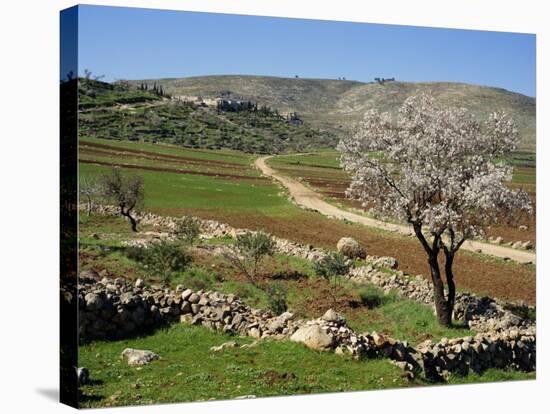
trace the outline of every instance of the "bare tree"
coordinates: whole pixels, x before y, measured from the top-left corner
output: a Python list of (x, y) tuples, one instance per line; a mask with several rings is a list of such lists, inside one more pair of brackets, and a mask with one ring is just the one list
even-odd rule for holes
[(94, 200), (100, 193), (101, 188), (97, 180), (91, 177), (85, 176), (87, 177), (82, 177), (79, 181), (79, 194), (85, 199), (86, 203), (86, 211), (88, 216), (90, 216), (93, 206)]
[[(389, 113), (380, 113), (376, 110), (369, 110), (353, 135), (342, 140), (337, 148), (342, 152), (341, 161), (343, 168), (352, 175), (352, 182), (347, 191), (347, 196), (360, 200), (364, 205), (384, 216), (404, 220), (410, 224), (427, 255), (433, 284), (436, 311), (439, 324), (446, 326), (451, 325), (456, 291), (453, 272), (453, 261), (456, 254), (466, 239), (483, 235), (484, 228), (502, 218), (511, 221), (522, 211), (531, 212), (530, 198), (523, 190), (512, 190), (506, 185), (512, 179), (512, 169), (501, 161), (517, 147), (519, 137), (512, 121), (503, 114), (493, 113), (486, 122), (481, 123), (465, 110), (438, 106), (432, 96), (423, 94), (406, 100), (399, 111), (396, 122)], [(442, 250), (444, 254), (444, 271), (447, 287), (446, 295), (438, 258)]]
[(117, 205), (121, 215), (129, 220), (131, 224), (132, 231), (137, 232), (137, 221), (132, 213), (142, 205), (144, 198), (144, 184), (142, 176), (135, 174), (124, 175), (119, 168), (113, 168), (109, 174), (103, 174), (101, 177), (101, 191), (103, 196), (109, 201)]

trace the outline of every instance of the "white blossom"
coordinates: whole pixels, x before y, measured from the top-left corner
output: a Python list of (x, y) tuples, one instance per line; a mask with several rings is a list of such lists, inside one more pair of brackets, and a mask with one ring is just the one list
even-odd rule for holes
[(432, 96), (423, 94), (409, 98), (404, 102), (395, 119), (388, 113), (379, 113), (376, 109), (366, 112), (363, 120), (358, 123), (353, 134), (341, 140), (338, 146), (341, 156), (342, 168), (351, 174), (352, 180), (346, 195), (362, 202), (363, 206), (373, 210), (380, 215), (403, 220), (439, 239), (444, 248), (456, 251), (465, 239), (482, 234), (484, 228), (502, 218), (511, 220), (518, 211), (532, 212), (528, 195), (524, 191), (511, 189), (508, 185), (512, 177), (512, 169), (501, 161), (518, 147), (518, 134), (512, 120), (502, 113), (494, 113), (484, 122), (479, 122), (464, 109), (443, 107), (438, 105)]

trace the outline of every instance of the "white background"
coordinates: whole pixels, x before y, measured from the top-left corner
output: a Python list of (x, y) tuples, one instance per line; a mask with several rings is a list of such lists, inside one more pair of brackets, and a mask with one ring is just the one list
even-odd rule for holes
[[(2, 3), (0, 17), (1, 44), (0, 85), (0, 190), (0, 408), (1, 412), (67, 412), (71, 409), (57, 403), (58, 373), (58, 148), (59, 10), (74, 5), (71, 1), (52, 0), (32, 1), (10, 0)], [(391, 0), (383, 1), (227, 0), (223, 1), (197, 0), (144, 0), (140, 1), (90, 1), (86, 3), (307, 18), (537, 33), (537, 126), (538, 236), (537, 245), (538, 361), (537, 380), (528, 382), (454, 386), (263, 399), (115, 409), (117, 413), (136, 412), (174, 413), (178, 412), (203, 413), (305, 412), (361, 412), (452, 413), (548, 411), (550, 387), (546, 325), (548, 310), (543, 297), (548, 295), (548, 283), (544, 281), (548, 268), (548, 246), (541, 240), (549, 229), (548, 218), (544, 213), (548, 206), (548, 138), (543, 123), (548, 117), (548, 81), (544, 83), (543, 74), (550, 67), (548, 51), (550, 13), (545, 8), (545, 0), (499, 1), (465, 0), (447, 1)]]

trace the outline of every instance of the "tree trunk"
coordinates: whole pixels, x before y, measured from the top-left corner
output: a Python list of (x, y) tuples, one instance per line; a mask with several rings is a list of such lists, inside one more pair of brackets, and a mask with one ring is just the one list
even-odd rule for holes
[(448, 291), (447, 298), (447, 305), (449, 316), (449, 320), (452, 320), (452, 316), (454, 308), (456, 295), (456, 290), (454, 281), (454, 277), (453, 273), (452, 268), (454, 257), (454, 253), (450, 252), (446, 254), (445, 272)]
[(131, 227), (133, 232), (137, 232), (137, 221), (130, 215), (132, 214), (128, 214), (127, 216), (131, 223)]
[(434, 291), (434, 299), (438, 323), (443, 326), (449, 327), (452, 323), (452, 308), (449, 309), (449, 304), (445, 296), (445, 291), (436, 254), (431, 254), (428, 261), (429, 261)]
[(121, 215), (125, 217), (129, 220), (131, 224), (131, 228), (133, 232), (137, 232), (137, 222), (134, 217), (133, 218), (129, 210), (125, 210), (124, 207), (121, 207), (120, 209)]

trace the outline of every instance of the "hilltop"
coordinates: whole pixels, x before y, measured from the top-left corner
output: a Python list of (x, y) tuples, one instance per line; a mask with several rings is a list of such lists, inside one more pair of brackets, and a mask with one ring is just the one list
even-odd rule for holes
[(408, 96), (423, 92), (430, 92), (444, 103), (466, 108), (482, 119), (486, 118), (491, 111), (502, 110), (508, 112), (514, 119), (522, 138), (521, 148), (531, 150), (535, 149), (536, 107), (535, 98), (497, 88), (460, 83), (437, 82), (413, 83), (394, 81), (381, 84), (376, 82), (368, 83), (344, 80), (292, 78), (285, 78), (261, 76), (224, 75), (212, 76), (129, 81), (132, 85), (137, 86), (142, 82), (161, 84), (167, 93), (174, 95), (217, 97), (224, 93), (236, 99), (249, 100), (286, 112), (297, 112), (303, 120), (314, 128), (337, 133), (346, 133), (352, 123), (360, 119), (365, 111), (372, 108), (394, 112)]
[(125, 82), (119, 82), (112, 84), (89, 79), (79, 79), (79, 136), (83, 138), (100, 138), (112, 140), (121, 140), (151, 142), (163, 142), (193, 148), (219, 149), (224, 148), (256, 153), (277, 153), (302, 151), (310, 149), (335, 146), (338, 139), (336, 135), (329, 131), (321, 131), (291, 114), (282, 114), (275, 108), (250, 102), (244, 102), (236, 109), (231, 105), (235, 102), (227, 102), (227, 107), (219, 108), (214, 104), (207, 105), (202, 102), (195, 102), (171, 99), (165, 89), (145, 89), (140, 85), (132, 85)]

